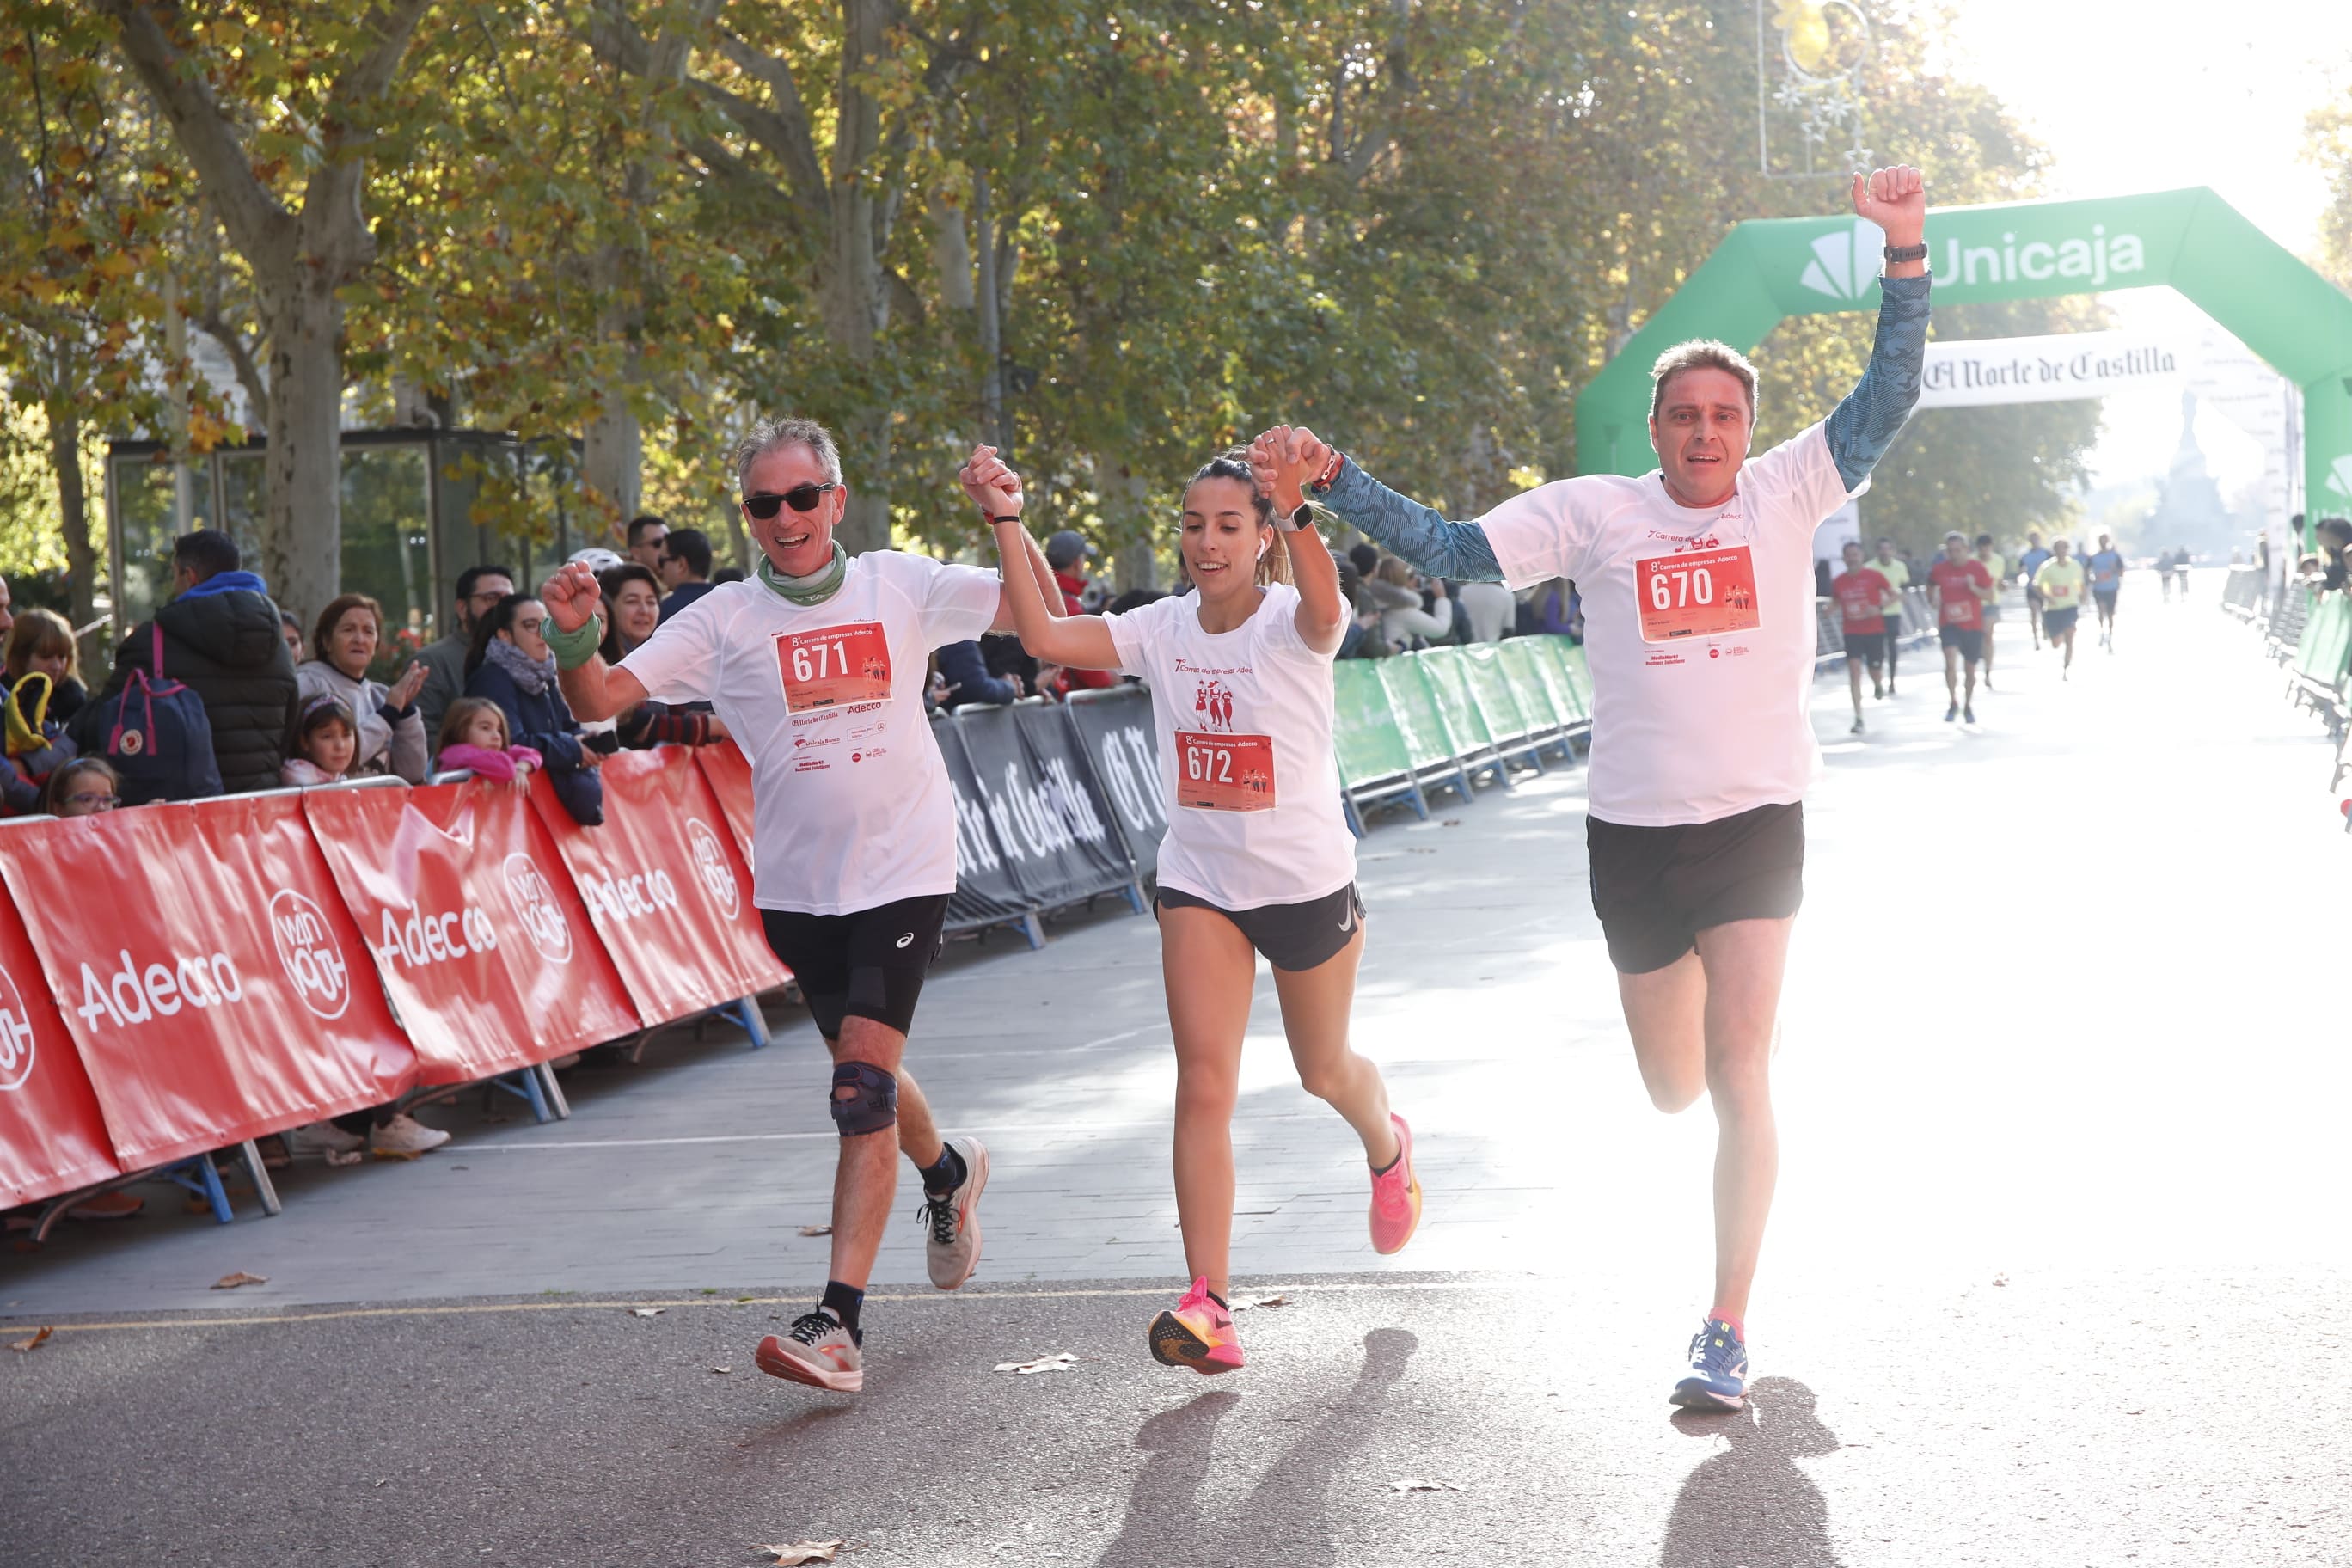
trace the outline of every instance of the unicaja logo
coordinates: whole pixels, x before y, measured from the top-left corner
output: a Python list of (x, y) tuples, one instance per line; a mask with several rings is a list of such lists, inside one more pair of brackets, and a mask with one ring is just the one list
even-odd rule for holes
[(34, 1064), (35, 1040), (28, 1012), (10, 975), (0, 968), (0, 1092), (17, 1090), (26, 1080)]
[(688, 818), (688, 835), (697, 874), (716, 906), (728, 920), (735, 919), (740, 910), (740, 890), (721, 843), (711, 828), (698, 818)]
[(509, 892), (518, 917), (532, 944), (551, 962), (567, 964), (572, 957), (572, 944), (567, 920), (548, 879), (530, 858), (519, 852), (507, 858), (503, 867)]
[(1837, 300), (1859, 300), (1876, 276), (1885, 243), (1884, 231), (1876, 225), (1856, 219), (1850, 227), (1815, 239), (1811, 247), (1813, 258), (1806, 266), (1800, 280), (1806, 288)]
[(2352, 501), (2352, 453), (2335, 458), (2331, 465), (2326, 481), (2326, 489)]

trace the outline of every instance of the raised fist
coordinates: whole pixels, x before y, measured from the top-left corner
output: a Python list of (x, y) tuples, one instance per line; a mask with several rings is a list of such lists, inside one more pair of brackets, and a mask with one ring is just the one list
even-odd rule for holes
[(540, 596), (557, 629), (567, 633), (575, 631), (594, 617), (601, 605), (601, 588), (593, 573), (583, 563), (567, 563), (542, 586)]
[(1896, 165), (1853, 177), (1852, 202), (1856, 216), (1881, 227), (1890, 247), (1906, 247), (1922, 241), (1927, 206), (1923, 174), (1913, 166)]

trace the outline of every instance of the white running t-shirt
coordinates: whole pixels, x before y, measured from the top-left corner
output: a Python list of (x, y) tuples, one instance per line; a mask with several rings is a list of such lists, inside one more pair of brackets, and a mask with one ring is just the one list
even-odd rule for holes
[(1354, 840), (1342, 814), (1333, 744), (1333, 656), (1308, 649), (1297, 632), (1297, 592), (1286, 584), (1272, 584), (1246, 622), (1222, 635), (1202, 629), (1194, 595), (1169, 596), (1129, 613), (1105, 616), (1124, 671), (1143, 678), (1151, 692), (1169, 823), (1158, 857), (1158, 880), (1229, 911), (1313, 900), (1345, 889), (1355, 877)]
[(1808, 714), (1817, 647), (1812, 532), (1849, 496), (1819, 423), (1742, 467), (1732, 499), (1716, 510), (1684, 509), (1668, 496), (1658, 469), (1640, 477), (1589, 475), (1552, 482), (1503, 502), (1479, 524), (1514, 589), (1559, 575), (1574, 580), (1582, 595), (1595, 714), (1587, 794), (1592, 816), (1623, 826), (1678, 826), (1718, 820), (1761, 805), (1800, 801), (1818, 773), (1821, 759)]
[(934, 647), (978, 637), (994, 622), (1001, 597), (997, 573), (890, 551), (871, 551), (850, 558), (840, 590), (820, 605), (799, 607), (755, 579), (718, 586), (668, 621), (621, 662), (656, 701), (709, 701), (750, 761), (754, 780), (754, 902), (759, 908), (827, 915), (863, 910), (907, 898), (951, 893), (956, 886), (954, 797), (922, 703), (929, 654)]

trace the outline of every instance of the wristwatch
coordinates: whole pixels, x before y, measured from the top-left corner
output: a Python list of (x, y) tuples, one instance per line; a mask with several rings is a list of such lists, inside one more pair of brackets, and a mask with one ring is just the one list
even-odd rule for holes
[(1929, 247), (1924, 242), (1906, 247), (1885, 247), (1883, 253), (1886, 262), (1897, 264), (1926, 260), (1929, 254)]
[(1276, 516), (1277, 526), (1286, 532), (1296, 532), (1310, 527), (1313, 521), (1313, 508), (1311, 503), (1302, 500), (1301, 504), (1286, 516), (1277, 511)]

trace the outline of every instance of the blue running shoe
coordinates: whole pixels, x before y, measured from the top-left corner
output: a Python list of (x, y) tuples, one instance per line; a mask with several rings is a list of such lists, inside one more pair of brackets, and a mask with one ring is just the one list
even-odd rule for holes
[(1678, 1406), (1705, 1411), (1738, 1411), (1744, 1408), (1746, 1382), (1748, 1369), (1747, 1350), (1738, 1331), (1730, 1323), (1709, 1319), (1690, 1342), (1689, 1358), (1692, 1374), (1678, 1383), (1669, 1401)]

